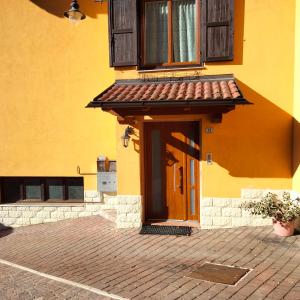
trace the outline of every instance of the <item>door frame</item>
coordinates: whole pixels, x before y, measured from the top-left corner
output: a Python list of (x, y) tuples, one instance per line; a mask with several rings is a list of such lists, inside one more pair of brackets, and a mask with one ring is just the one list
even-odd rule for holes
[(148, 119), (144, 118), (139, 120), (140, 143), (140, 181), (142, 201), (142, 222), (143, 224), (147, 222), (146, 215), (146, 208), (147, 202), (146, 185), (147, 181), (146, 177), (145, 150), (145, 145), (146, 147), (145, 138), (146, 138), (145, 133), (145, 128), (146, 124), (153, 123), (166, 123), (179, 122), (177, 123), (184, 122), (197, 122), (199, 130), (199, 151), (198, 170), (198, 189), (197, 193), (198, 195), (196, 198), (196, 203), (198, 203), (198, 220), (190, 220), (193, 222), (197, 222), (200, 227), (200, 220), (202, 193), (202, 132), (202, 120), (197, 116), (193, 117), (189, 116), (189, 118), (182, 116), (183, 118), (177, 117), (171, 118), (165, 117), (167, 116), (163, 116), (153, 119)]

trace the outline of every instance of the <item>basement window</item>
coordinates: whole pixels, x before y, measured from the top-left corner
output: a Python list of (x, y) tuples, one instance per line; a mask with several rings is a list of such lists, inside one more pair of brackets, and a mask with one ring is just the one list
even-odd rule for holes
[(84, 184), (83, 177), (0, 177), (0, 203), (12, 203), (53, 202), (60, 203), (71, 202), (69, 203), (78, 202), (84, 202)]

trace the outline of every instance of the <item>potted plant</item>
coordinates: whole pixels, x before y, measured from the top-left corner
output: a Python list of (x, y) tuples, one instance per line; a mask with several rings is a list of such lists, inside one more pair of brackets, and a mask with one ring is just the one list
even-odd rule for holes
[(265, 196), (259, 201), (253, 201), (245, 202), (241, 204), (241, 208), (248, 210), (253, 215), (260, 215), (264, 218), (268, 217), (272, 217), (273, 222), (273, 226), (275, 234), (282, 236), (290, 236), (294, 234), (295, 225), (295, 221), (300, 215), (300, 199), (298, 198), (292, 200), (290, 194), (286, 192), (284, 192), (281, 199), (278, 195), (273, 193), (269, 193)]

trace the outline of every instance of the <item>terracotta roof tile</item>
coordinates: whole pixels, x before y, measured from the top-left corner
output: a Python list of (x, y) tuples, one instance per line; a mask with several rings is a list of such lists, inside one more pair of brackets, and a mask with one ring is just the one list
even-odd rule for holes
[(243, 97), (241, 94), (233, 77), (223, 75), (223, 77), (221, 76), (210, 76), (181, 78), (157, 79), (152, 81), (140, 80), (119, 80), (109, 88), (94, 99), (92, 103), (125, 102), (144, 102), (183, 101), (220, 101), (235, 100)]

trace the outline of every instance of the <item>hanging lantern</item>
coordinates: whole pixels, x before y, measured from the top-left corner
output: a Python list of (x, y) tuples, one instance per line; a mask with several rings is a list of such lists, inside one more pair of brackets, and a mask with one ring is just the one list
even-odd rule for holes
[(64, 13), (64, 16), (69, 19), (70, 22), (76, 25), (77, 24), (82, 20), (86, 18), (86, 17), (79, 9), (79, 5), (77, 1), (78, 0), (74, 0), (71, 2), (70, 9)]

